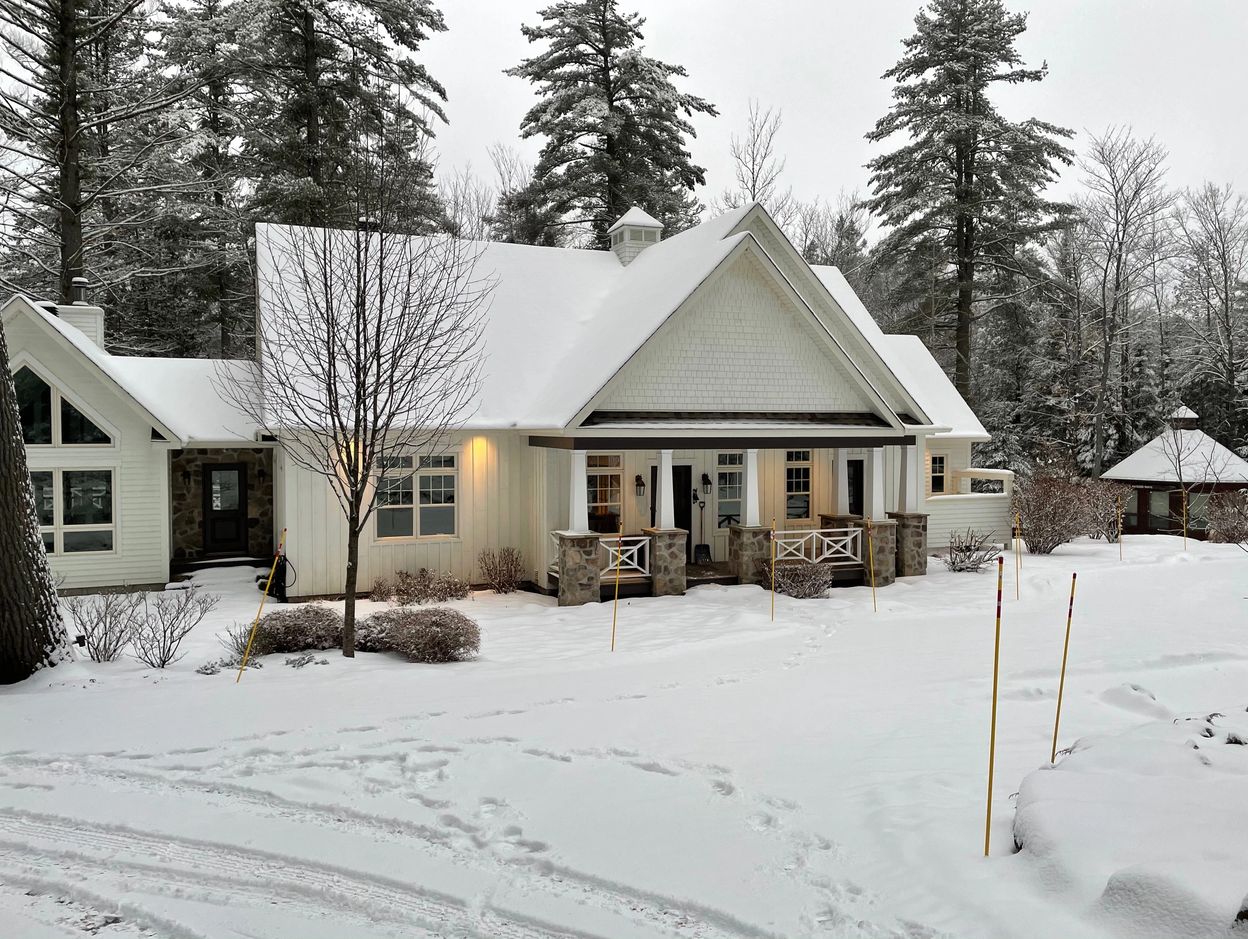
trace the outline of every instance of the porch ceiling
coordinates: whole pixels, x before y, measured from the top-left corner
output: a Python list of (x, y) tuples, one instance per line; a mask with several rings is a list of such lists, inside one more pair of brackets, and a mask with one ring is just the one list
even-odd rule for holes
[(528, 442), (531, 447), (571, 450), (636, 450), (704, 448), (741, 449), (783, 449), (798, 446), (805, 448), (867, 448), (914, 445), (917, 438), (913, 435), (878, 435), (869, 433), (870, 428), (856, 428), (860, 433), (835, 433), (836, 428), (807, 425), (786, 428), (767, 426), (752, 427), (736, 426), (684, 428), (676, 437), (670, 434), (681, 429), (668, 425), (661, 425), (654, 428), (630, 427), (630, 435), (529, 436)]

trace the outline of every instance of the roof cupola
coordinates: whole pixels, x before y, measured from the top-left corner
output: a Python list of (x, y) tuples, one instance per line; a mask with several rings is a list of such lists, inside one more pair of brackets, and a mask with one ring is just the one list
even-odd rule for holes
[(644, 250), (660, 240), (663, 224), (635, 205), (630, 209), (607, 230), (612, 250), (622, 264), (626, 266)]

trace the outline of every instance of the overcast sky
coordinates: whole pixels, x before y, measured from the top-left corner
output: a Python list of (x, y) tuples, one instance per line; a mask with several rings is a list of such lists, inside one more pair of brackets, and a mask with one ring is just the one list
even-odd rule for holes
[[(692, 155), (708, 172), (703, 201), (732, 181), (728, 150), (730, 134), (741, 131), (750, 97), (783, 110), (780, 146), (787, 157), (786, 179), (801, 199), (868, 187), (864, 163), (879, 151), (862, 138), (890, 103), (890, 85), (879, 76), (899, 58), (901, 39), (912, 32), (917, 0), (622, 0), (647, 18), (644, 34), (647, 53), (688, 69), (680, 88), (710, 100), (720, 111), (719, 118), (698, 117)], [(1044, 82), (999, 91), (998, 105), (1012, 120), (1033, 116), (1076, 130), (1075, 150), (1081, 150), (1088, 134), (1112, 124), (1130, 124), (1140, 136), (1154, 136), (1169, 149), (1171, 184), (1194, 185), (1205, 179), (1233, 183), (1248, 191), (1248, 0), (1006, 0), (1011, 10), (1030, 10), (1029, 27), (1019, 45), (1029, 67), (1047, 60), (1050, 71)], [(518, 145), (532, 158), (540, 144), (518, 141), (519, 120), (534, 100), (532, 85), (501, 73), (534, 51), (520, 34), (520, 23), (537, 23), (538, 0), (441, 0), (449, 29), (423, 46), (423, 61), (448, 90), (450, 125), (439, 129), (437, 144), (442, 168), (470, 163), (480, 174), (490, 174), (486, 147), (496, 140)], [(1070, 168), (1059, 188), (1067, 191), (1079, 174)]]

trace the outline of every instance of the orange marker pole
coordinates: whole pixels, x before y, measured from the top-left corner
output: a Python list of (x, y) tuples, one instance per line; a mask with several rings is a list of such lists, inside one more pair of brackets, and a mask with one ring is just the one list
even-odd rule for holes
[(776, 553), (776, 518), (773, 517), (770, 536), (771, 546), (770, 557), (771, 555), (771, 563), (770, 567), (771, 575), (771, 621), (774, 622), (775, 616), (775, 575)]
[(261, 599), (256, 617), (253, 622), (248, 641), (236, 680), (236, 685), (240, 681), (248, 661), (258, 623), (274, 577), (277, 564), (282, 554), (287, 531), (284, 527), (280, 533), (279, 544), (275, 552), (272, 566)]
[(868, 563), (870, 583), (872, 594), (873, 608), (873, 612), (878, 612), (876, 596), (876, 588), (873, 558), (873, 541), (871, 517), (865, 518), (865, 526), (868, 545)]
[(1066, 671), (1075, 593), (1077, 573), (1072, 573), (1071, 586), (1063, 654), (1061, 667), (1051, 754), (1051, 763), (1055, 761), (1061, 712), (1064, 692), (1064, 683)]
[(1182, 490), (1182, 508), (1183, 538), (1184, 550), (1187, 551), (1188, 531), (1188, 507), (1186, 490)]
[(1117, 506), (1117, 530), (1119, 547), (1120, 561), (1123, 559), (1123, 542), (1124, 538), (1123, 523), (1123, 500), (1119, 496)]
[(623, 524), (622, 520), (619, 532), (619, 541), (617, 541), (617, 557), (615, 577), (615, 584), (610, 651), (614, 652), (615, 647), (620, 577), (620, 570), (622, 562), (622, 552)]
[(1015, 528), (1016, 535), (1014, 540), (1015, 544), (1016, 574), (1016, 601), (1020, 598), (1021, 547), (1021, 513), (1016, 513)]
[(995, 743), (999, 678), (999, 660), (1004, 557), (998, 556), (998, 568), (993, 673), (989, 763), (988, 772), (987, 797), (984, 843), (984, 856), (988, 857), (990, 853), (991, 821), (995, 758)]

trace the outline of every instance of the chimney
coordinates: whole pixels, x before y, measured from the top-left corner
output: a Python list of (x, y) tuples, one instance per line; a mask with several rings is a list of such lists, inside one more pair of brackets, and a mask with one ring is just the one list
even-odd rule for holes
[(86, 278), (81, 276), (74, 276), (71, 281), (71, 302), (75, 305), (88, 305), (88, 298), (89, 284)]
[(638, 207), (633, 206), (607, 230), (612, 250), (623, 265), (627, 266), (646, 248), (659, 242), (664, 225)]
[(1174, 429), (1179, 430), (1193, 430), (1198, 429), (1198, 414), (1191, 409), (1180, 403), (1178, 407), (1168, 418), (1169, 425)]
[(88, 297), (90, 285), (86, 277), (76, 276), (71, 280), (71, 303), (58, 305), (53, 310), (61, 319), (77, 328), (97, 346), (104, 349), (104, 310), (100, 307), (90, 304)]

